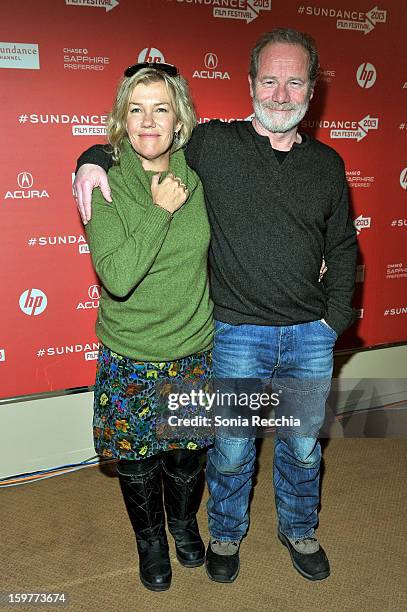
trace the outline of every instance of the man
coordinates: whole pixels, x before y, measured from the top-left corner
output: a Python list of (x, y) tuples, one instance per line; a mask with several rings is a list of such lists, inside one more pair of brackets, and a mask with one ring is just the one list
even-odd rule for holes
[[(215, 316), (214, 375), (218, 378), (239, 381), (250, 378), (272, 381), (281, 391), (291, 412), (302, 417), (306, 427), (297, 435), (278, 430), (275, 443), (274, 484), (278, 523), (278, 538), (288, 548), (294, 567), (308, 580), (326, 579), (330, 572), (328, 559), (316, 536), (321, 451), (317, 436), (324, 419), (324, 411), (332, 374), (333, 348), (337, 337), (352, 321), (351, 299), (353, 290), (357, 250), (355, 232), (349, 215), (346, 180), (343, 162), (333, 149), (297, 131), (313, 95), (318, 68), (318, 57), (314, 42), (306, 35), (291, 29), (275, 29), (262, 37), (252, 51), (249, 81), (254, 110), (254, 121), (227, 123), (213, 121), (196, 127), (186, 150), (187, 161), (199, 174), (204, 184), (212, 236), (210, 255), (211, 285)], [(239, 545), (248, 528), (248, 505), (255, 459), (254, 437), (235, 437), (222, 430), (217, 433), (214, 447), (208, 451), (207, 479), (210, 495), (208, 510), (211, 538), (206, 555), (206, 567), (210, 579), (221, 582), (233, 582), (239, 573)], [(78, 174), (75, 187), (83, 216), (85, 203), (89, 214), (91, 186), (100, 185), (107, 197), (109, 193), (104, 173), (87, 164)], [(112, 163), (100, 147), (93, 147), (80, 158), (79, 163), (92, 162), (108, 168)], [(320, 262), (324, 256), (328, 269), (321, 283), (319, 276)]]

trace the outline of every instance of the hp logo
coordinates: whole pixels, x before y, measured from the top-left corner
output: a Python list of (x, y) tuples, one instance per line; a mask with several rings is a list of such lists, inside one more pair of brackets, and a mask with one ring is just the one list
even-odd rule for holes
[(376, 80), (377, 74), (375, 67), (370, 63), (366, 62), (361, 64), (358, 68), (356, 75), (357, 81), (360, 87), (367, 89), (373, 86)]
[(165, 62), (164, 55), (157, 49), (152, 47), (150, 48), (146, 47), (139, 54), (138, 59), (139, 64), (143, 62), (156, 63)]
[(46, 309), (47, 305), (47, 298), (44, 292), (38, 289), (29, 289), (22, 293), (19, 299), (19, 305), (21, 310), (27, 315), (31, 316), (35, 316), (39, 315)]

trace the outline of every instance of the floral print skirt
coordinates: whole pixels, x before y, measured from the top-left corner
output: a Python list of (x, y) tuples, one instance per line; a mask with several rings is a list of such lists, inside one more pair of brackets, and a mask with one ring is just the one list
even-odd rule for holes
[(94, 411), (93, 426), (95, 450), (101, 457), (134, 460), (146, 458), (168, 450), (180, 448), (193, 450), (203, 448), (213, 444), (213, 432), (208, 428), (190, 428), (180, 437), (175, 430), (165, 425), (164, 413), (168, 414), (168, 407), (162, 392), (163, 388), (171, 389), (173, 385), (189, 384), (203, 388), (211, 380), (211, 351), (206, 351), (174, 361), (158, 362), (143, 362), (124, 357), (101, 345), (99, 351), (94, 392)]

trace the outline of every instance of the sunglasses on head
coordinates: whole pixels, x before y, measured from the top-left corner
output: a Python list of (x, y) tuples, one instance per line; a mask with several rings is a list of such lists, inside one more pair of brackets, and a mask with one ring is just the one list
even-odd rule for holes
[(124, 72), (124, 77), (131, 77), (139, 71), (143, 69), (148, 68), (163, 72), (168, 75), (174, 77), (179, 75), (177, 67), (173, 65), (165, 63), (159, 63), (142, 62), (133, 65), (127, 68)]

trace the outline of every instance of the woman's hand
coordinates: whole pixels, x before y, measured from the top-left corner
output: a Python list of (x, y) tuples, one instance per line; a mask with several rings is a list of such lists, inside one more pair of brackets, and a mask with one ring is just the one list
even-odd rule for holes
[(166, 210), (172, 214), (184, 204), (188, 197), (189, 193), (187, 187), (182, 183), (180, 178), (176, 177), (170, 172), (159, 184), (160, 173), (157, 174), (153, 175), (151, 183), (151, 190), (153, 201), (156, 205)]

